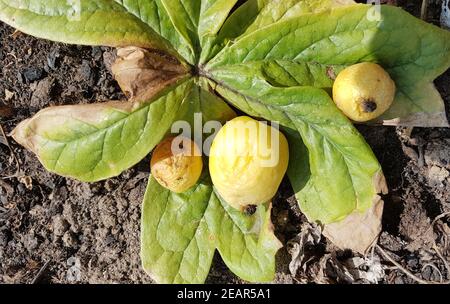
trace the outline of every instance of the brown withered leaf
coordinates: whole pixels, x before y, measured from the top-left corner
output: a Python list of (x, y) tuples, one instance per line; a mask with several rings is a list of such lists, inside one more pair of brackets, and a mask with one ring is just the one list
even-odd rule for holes
[(312, 223), (306, 222), (302, 224), (300, 233), (292, 239), (288, 241), (287, 245), (288, 251), (291, 256), (291, 261), (289, 264), (289, 269), (292, 275), (296, 275), (299, 268), (304, 272), (306, 272), (307, 264), (307, 260), (311, 257), (311, 253), (307, 249), (308, 246), (312, 246), (316, 245), (320, 242), (321, 238), (321, 227)]
[(166, 87), (184, 77), (188, 72), (187, 68), (180, 63), (177, 59), (156, 50), (148, 50), (137, 47), (127, 47), (117, 49), (117, 58), (115, 62), (112, 66), (112, 71), (114, 76), (122, 90), (130, 100), (137, 101), (142, 101), (147, 100)]

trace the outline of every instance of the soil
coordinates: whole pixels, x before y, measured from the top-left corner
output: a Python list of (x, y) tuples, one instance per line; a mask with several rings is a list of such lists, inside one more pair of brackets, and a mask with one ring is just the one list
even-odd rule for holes
[[(149, 172), (149, 158), (119, 176), (102, 182), (88, 184), (55, 175), (46, 171), (34, 156), (9, 138), (10, 149), (0, 132), (0, 283), (151, 283), (151, 279), (141, 269), (139, 254), (140, 207)], [(419, 278), (430, 281), (449, 280), (450, 246), (450, 230), (448, 217), (439, 215), (450, 211), (450, 128), (406, 128), (358, 126), (382, 164), (390, 190), (385, 197), (383, 228), (379, 244), (392, 258)], [(82, 103), (125, 98), (110, 74), (110, 67), (115, 55), (111, 48), (73, 46), (36, 39), (20, 33), (2, 23), (0, 27), (0, 123), (6, 134), (11, 131), (18, 122), (31, 116), (40, 109), (53, 105)], [(291, 257), (287, 246), (278, 253), (276, 283), (321, 282), (365, 282), (370, 280), (349, 270), (348, 263), (359, 258), (350, 252), (340, 252), (323, 239), (316, 239), (303, 246), (308, 261), (292, 274), (289, 268)], [(273, 220), (277, 235), (284, 244), (311, 228), (297, 206), (288, 183), (284, 181), (274, 201)], [(377, 276), (375, 281), (382, 283), (413, 283), (416, 282), (394, 266), (376, 249), (371, 256), (373, 266), (360, 270)], [(224, 264), (216, 253), (207, 283), (243, 283)], [(450, 110), (450, 70), (436, 80), (436, 85)], [(416, 3), (398, 1), (402, 6), (415, 15), (420, 15), (420, 6)], [(429, 22), (438, 22), (439, 8), (434, 1), (430, 8)], [(380, 265), (381, 272), (376, 274), (375, 265)], [(18, 167), (20, 175), (15, 176)]]

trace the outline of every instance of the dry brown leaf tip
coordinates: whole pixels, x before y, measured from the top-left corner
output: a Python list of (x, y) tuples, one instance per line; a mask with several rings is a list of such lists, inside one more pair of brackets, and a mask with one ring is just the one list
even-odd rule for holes
[(342, 249), (350, 249), (361, 254), (366, 254), (368, 250), (376, 241), (381, 231), (381, 220), (384, 204), (384, 202), (380, 199), (370, 208), (364, 213), (357, 211), (354, 212), (348, 216), (343, 220), (339, 222), (328, 224), (324, 226), (323, 235), (326, 237), (337, 246)]
[[(338, 247), (342, 249), (350, 249), (361, 254), (365, 255), (368, 251), (376, 242), (381, 231), (382, 227), (381, 223), (384, 205), (384, 203), (380, 195), (376, 194), (373, 198), (372, 206), (365, 212), (355, 211), (341, 221), (324, 225), (323, 234), (326, 237)], [(381, 170), (378, 173), (374, 175), (373, 181), (375, 190), (378, 193), (387, 194), (388, 190), (385, 178)]]
[(117, 58), (112, 67), (114, 77), (123, 91), (129, 99), (136, 101), (144, 101), (149, 99), (161, 90), (185, 76), (189, 72), (178, 60), (162, 52), (154, 50), (148, 50), (137, 47), (127, 47), (117, 49)]

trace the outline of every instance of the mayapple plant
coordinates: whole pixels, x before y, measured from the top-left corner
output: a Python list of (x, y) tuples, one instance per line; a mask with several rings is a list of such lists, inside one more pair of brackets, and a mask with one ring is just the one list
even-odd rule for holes
[[(448, 126), (442, 100), (432, 81), (450, 67), (450, 33), (420, 20), (396, 7), (357, 4), (349, 0), (87, 0), (0, 0), (0, 19), (23, 32), (38, 37), (67, 43), (118, 47), (118, 57), (112, 72), (127, 97), (128, 101), (109, 101), (93, 104), (50, 107), (18, 125), (12, 134), (16, 141), (35, 153), (45, 167), (55, 173), (87, 182), (99, 181), (119, 174), (142, 160), (162, 140), (170, 136), (171, 125), (178, 120), (192, 121), (193, 113), (202, 113), (205, 120), (227, 121), (236, 116), (229, 104), (250, 116), (279, 123), (289, 143), (288, 175), (302, 211), (309, 220), (321, 224), (324, 235), (338, 246), (365, 253), (380, 232), (383, 206), (379, 193), (387, 190), (380, 165), (364, 139), (336, 106), (330, 96), (335, 77), (346, 67), (363, 62), (375, 62), (388, 72), (397, 87), (392, 107), (370, 124), (422, 126)], [(275, 272), (275, 254), (282, 245), (274, 235), (270, 217), (271, 203), (260, 204), (251, 216), (231, 207), (216, 191), (205, 168), (199, 182), (184, 193), (176, 193), (164, 188), (150, 175), (142, 209), (141, 256), (144, 269), (158, 283), (201, 283), (206, 279), (216, 249), (232, 272), (248, 281), (271, 281)]]

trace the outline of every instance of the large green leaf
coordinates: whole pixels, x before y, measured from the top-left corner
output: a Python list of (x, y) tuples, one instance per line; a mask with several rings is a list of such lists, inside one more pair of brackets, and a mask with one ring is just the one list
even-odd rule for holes
[[(247, 76), (266, 79), (263, 69), (269, 64), (278, 64), (281, 74), (290, 74), (292, 79), (297, 79), (298, 85), (303, 85), (305, 77), (316, 76), (311, 73), (305, 73), (304, 69), (285, 68), (295, 65), (308, 66), (318, 64), (322, 66), (322, 71), (328, 71), (328, 67), (349, 65), (363, 61), (372, 61), (377, 62), (387, 69), (397, 86), (397, 95), (393, 107), (380, 119), (385, 120), (397, 119), (399, 123), (422, 125), (433, 124), (440, 126), (447, 124), (442, 100), (432, 84), (433, 80), (450, 67), (450, 33), (415, 18), (399, 8), (383, 5), (380, 13), (381, 19), (368, 18), (372, 6), (360, 5), (352, 5), (319, 13), (305, 14), (274, 23), (245, 35), (223, 49), (208, 65), (205, 73), (216, 74), (232, 70), (239, 66), (245, 69), (251, 69), (255, 76)], [(296, 82), (280, 83), (281, 86), (290, 86)]]
[[(217, 43), (216, 41), (218, 33), (233, 7), (239, 1), (235, 0), (203, 0), (201, 9), (200, 18), (198, 29), (198, 34), (202, 48), (200, 60), (200, 64), (204, 64), (207, 60), (213, 56), (212, 49)], [(216, 54), (217, 52), (217, 46), (216, 48)]]
[(201, 6), (200, 19), (198, 27), (198, 34), (201, 40), (203, 41), (202, 45), (205, 44), (204, 40), (209, 37), (213, 37), (218, 33), (229, 14), (232, 9), (238, 0), (201, 0)]
[(257, 211), (253, 216), (248, 216), (232, 207), (220, 198), (217, 192), (211, 199), (208, 212), (205, 216), (207, 222), (217, 241), (216, 246), (226, 265), (238, 276), (248, 281), (255, 282), (267, 282), (274, 279), (275, 269), (275, 255), (282, 245), (278, 239), (273, 235), (273, 228), (271, 220), (271, 208), (267, 205), (259, 205)]
[(183, 81), (170, 87), (152, 99), (145, 102), (111, 102), (95, 104), (52, 107), (42, 110), (30, 119), (24, 121), (16, 127), (13, 133), (14, 139), (38, 155), (40, 160), (47, 169), (61, 175), (73, 177), (83, 181), (96, 181), (120, 174), (124, 170), (135, 164), (145, 157), (170, 129), (173, 122), (189, 109), (190, 105), (186, 98), (193, 86), (193, 80)]
[(251, 33), (264, 27), (286, 19), (302, 15), (308, 13), (324, 11), (339, 6), (354, 4), (354, 0), (286, 0), (282, 1), (264, 0), (249, 0), (240, 6), (226, 21), (221, 29), (215, 42), (215, 46), (211, 52), (209, 59), (223, 48), (230, 41), (244, 35)]
[[(187, 33), (188, 22), (184, 22), (177, 16), (177, 12), (172, 10), (175, 8), (169, 4), (174, 3), (180, 3), (180, 1), (173, 1), (153, 0), (149, 1), (143, 0), (114, 0), (117, 4), (122, 6), (124, 9), (144, 23), (154, 31), (169, 42), (187, 62), (194, 64), (195, 62), (197, 47), (196, 39), (191, 40), (192, 36), (191, 33)], [(190, 18), (185, 20), (187, 21), (191, 19)]]
[(210, 234), (208, 226), (204, 218), (212, 192), (212, 187), (203, 181), (190, 190), (182, 194), (173, 193), (159, 185), (154, 178), (150, 178), (142, 207), (141, 234), (141, 258), (144, 269), (157, 283), (203, 283), (209, 271), (215, 247), (215, 240)]
[[(122, 46), (127, 46), (131, 45), (149, 48), (157, 48), (175, 54), (173, 48), (148, 25), (144, 21), (140, 15), (135, 15), (118, 1), (104, 0), (82, 0), (78, 1), (56, 0), (25, 0), (21, 1), (11, 0), (0, 0), (0, 20), (5, 22), (24, 32), (38, 37), (67, 43), (93, 45)], [(136, 3), (145, 1), (132, 1)]]
[(270, 210), (263, 206), (259, 208), (258, 212), (251, 216), (235, 211), (217, 198), (207, 173), (198, 184), (183, 194), (175, 194), (162, 187), (151, 177), (148, 184), (142, 211), (141, 242), (141, 258), (144, 269), (153, 279), (160, 283), (203, 283), (208, 273), (215, 248), (218, 248), (219, 252), (230, 269), (242, 278), (251, 281), (269, 281), (273, 279), (275, 271), (275, 254), (280, 247), (280, 243), (273, 234), (270, 219)]

